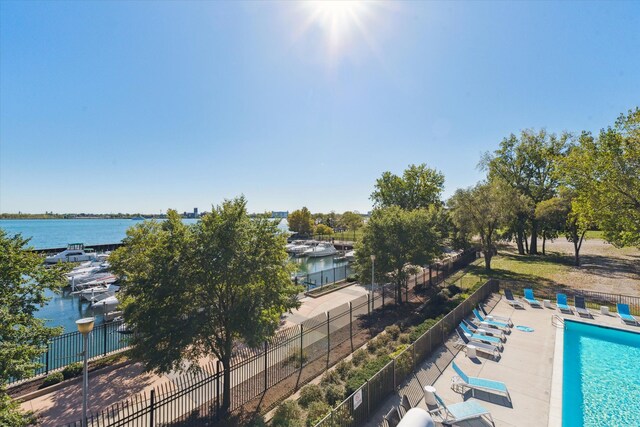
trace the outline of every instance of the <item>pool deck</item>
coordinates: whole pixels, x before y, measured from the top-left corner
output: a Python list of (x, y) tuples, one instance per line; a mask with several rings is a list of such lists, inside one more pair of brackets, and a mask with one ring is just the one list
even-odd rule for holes
[[(490, 411), (496, 426), (561, 426), (562, 386), (561, 357), (556, 357), (557, 351), (562, 352), (562, 337), (563, 329), (552, 325), (553, 315), (576, 320), (640, 332), (640, 327), (624, 325), (615, 313), (604, 315), (592, 309), (593, 318), (580, 317), (576, 314), (560, 313), (552, 302), (552, 308), (534, 308), (525, 303), (525, 309), (514, 309), (501, 299), (490, 314), (512, 318), (514, 326), (521, 325), (534, 328), (534, 332), (523, 332), (513, 328), (507, 338), (501, 358), (495, 361), (484, 358), (479, 352), (479, 358), (469, 359), (464, 351), (452, 353), (450, 344), (443, 347), (442, 351), (451, 352), (455, 362), (467, 375), (504, 382), (509, 390), (511, 401), (502, 396), (476, 391), (473, 398), (469, 389), (463, 395), (451, 389), (451, 380), (456, 374), (450, 364), (441, 369), (442, 373), (434, 383), (435, 388), (446, 404), (454, 404), (474, 398), (483, 406)], [(383, 414), (393, 405), (397, 405), (401, 395), (420, 396), (420, 391), (415, 388), (427, 385), (420, 381), (421, 371), (432, 370), (435, 362), (431, 359), (423, 363), (413, 379), (401, 387), (397, 395), (393, 396), (379, 412)], [(491, 424), (482, 418), (454, 424), (461, 426), (486, 426)], [(382, 417), (377, 415), (368, 425), (380, 425)], [(419, 407), (426, 408), (424, 398), (417, 403)], [(456, 341), (453, 336), (449, 343)]]

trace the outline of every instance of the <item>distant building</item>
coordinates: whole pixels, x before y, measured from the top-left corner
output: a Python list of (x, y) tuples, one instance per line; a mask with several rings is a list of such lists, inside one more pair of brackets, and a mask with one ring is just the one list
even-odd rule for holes
[(273, 218), (288, 218), (288, 211), (272, 211), (271, 216)]
[(193, 217), (196, 218), (198, 217), (198, 209), (199, 208), (195, 207), (193, 213)]

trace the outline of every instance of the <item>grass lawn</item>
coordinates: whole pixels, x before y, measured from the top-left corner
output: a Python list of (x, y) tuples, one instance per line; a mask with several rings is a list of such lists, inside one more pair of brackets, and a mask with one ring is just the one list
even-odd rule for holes
[(590, 230), (586, 232), (585, 237), (585, 238), (590, 239), (604, 239), (604, 233), (603, 231), (595, 230)]

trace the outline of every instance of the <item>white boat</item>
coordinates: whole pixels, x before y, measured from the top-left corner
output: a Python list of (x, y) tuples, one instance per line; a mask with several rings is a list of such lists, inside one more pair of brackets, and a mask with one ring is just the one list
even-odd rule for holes
[(312, 257), (319, 257), (330, 256), (336, 254), (337, 252), (336, 248), (331, 244), (319, 244), (315, 246), (308, 249), (304, 252), (305, 256)]
[(91, 304), (91, 308), (113, 306), (117, 305), (119, 302), (117, 298), (112, 295), (107, 297), (106, 298), (95, 301)]
[(345, 257), (347, 260), (347, 261), (351, 262), (355, 261), (355, 250), (351, 250), (351, 251), (346, 252)]
[(119, 289), (119, 287), (115, 285), (101, 285), (93, 287), (86, 288), (78, 292), (82, 298), (87, 301), (92, 302), (96, 301), (101, 298), (102, 295), (108, 293), (113, 296)]
[(94, 251), (90, 249), (85, 249), (83, 243), (74, 243), (68, 245), (67, 249), (55, 255), (49, 256), (45, 258), (45, 263), (50, 264), (54, 264), (60, 262), (81, 262), (94, 260), (96, 259), (96, 255)]
[(305, 256), (305, 252), (312, 247), (304, 244), (300, 244), (295, 246), (291, 248), (289, 252), (293, 255), (296, 256)]

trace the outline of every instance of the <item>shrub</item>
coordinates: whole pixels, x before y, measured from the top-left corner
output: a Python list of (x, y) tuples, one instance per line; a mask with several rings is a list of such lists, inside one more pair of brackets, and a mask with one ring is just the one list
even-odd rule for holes
[(396, 325), (390, 325), (385, 328), (385, 332), (395, 341), (398, 337), (401, 331), (400, 332), (400, 327)]
[(264, 418), (262, 415), (258, 414), (256, 415), (255, 415), (250, 419), (246, 425), (248, 426), (246, 427), (266, 427), (267, 424), (265, 423)]
[(282, 403), (277, 409), (272, 420), (271, 427), (303, 427), (302, 418), (302, 410), (296, 401), (289, 400)]
[(309, 384), (301, 389), (299, 398), (298, 402), (302, 407), (307, 408), (311, 403), (323, 400), (323, 393), (321, 387), (315, 384)]
[(404, 334), (400, 334), (398, 338), (398, 342), (402, 344), (408, 344), (411, 342), (410, 335), (409, 333), (402, 333)]
[(362, 349), (359, 349), (353, 353), (352, 360), (353, 364), (356, 366), (361, 365), (368, 357), (366, 351)]
[(341, 402), (344, 398), (345, 390), (341, 385), (333, 384), (329, 384), (325, 389), (325, 399), (328, 404), (332, 407)]
[(330, 406), (326, 402), (317, 401), (312, 403), (309, 407), (307, 414), (306, 425), (309, 427), (313, 427), (327, 415), (331, 410)]
[(327, 372), (322, 376), (321, 380), (321, 384), (322, 386), (326, 386), (330, 384), (339, 384), (341, 383), (341, 379), (339, 374), (336, 370), (332, 370)]
[(428, 330), (436, 324), (440, 320), (441, 316), (434, 319), (428, 319), (413, 328), (409, 335), (411, 340), (409, 341), (414, 342)]
[(366, 361), (360, 368), (352, 370), (347, 379), (346, 384), (346, 394), (349, 395), (359, 388), (369, 379), (387, 364), (390, 360), (389, 356), (385, 355)]
[(341, 379), (344, 380), (346, 379), (349, 373), (353, 368), (353, 363), (349, 361), (343, 360), (336, 365), (336, 370), (340, 376)]
[(450, 295), (455, 295), (461, 293), (462, 291), (462, 289), (456, 285), (454, 284), (449, 284), (446, 289), (452, 294)]
[(65, 379), (62, 372), (56, 372), (49, 375), (44, 379), (42, 384), (40, 388), (44, 388), (61, 382)]
[(282, 363), (285, 365), (289, 364), (293, 364), (295, 368), (300, 368), (308, 359), (307, 351), (303, 349), (301, 356), (299, 349), (292, 349)]
[(62, 372), (64, 379), (68, 379), (81, 375), (81, 374), (83, 370), (83, 363), (78, 362), (69, 365), (65, 367), (62, 371)]
[(346, 282), (353, 282), (357, 281), (357, 276), (355, 275), (348, 275), (346, 280), (348, 281)]
[(391, 335), (384, 333), (386, 334), (380, 334), (376, 339), (377, 342), (379, 347), (384, 346), (385, 346), (393, 339), (391, 338), (395, 339), (396, 338), (391, 336)]
[(379, 341), (376, 339), (371, 339), (367, 344), (367, 351), (372, 354), (373, 354), (378, 350), (379, 346)]

